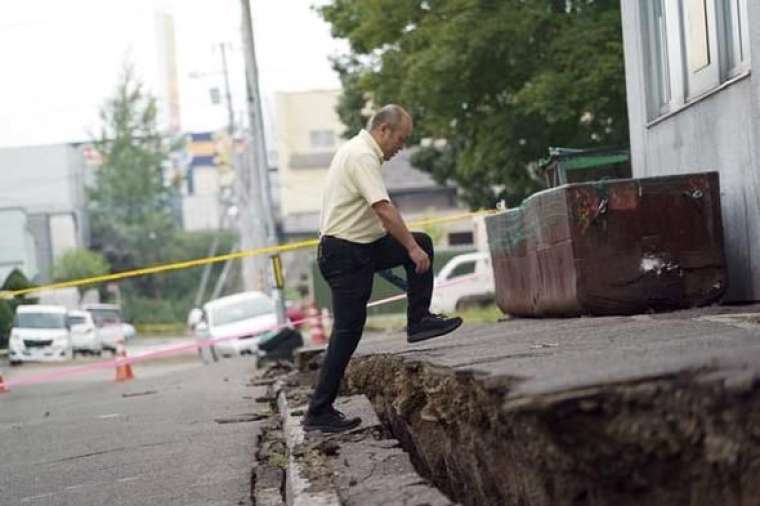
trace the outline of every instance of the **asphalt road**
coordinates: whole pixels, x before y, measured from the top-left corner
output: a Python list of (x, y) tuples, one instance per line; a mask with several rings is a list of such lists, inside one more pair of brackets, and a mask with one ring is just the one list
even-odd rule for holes
[[(228, 359), (205, 367), (192, 354), (184, 359), (174, 357), (167, 361), (135, 366), (136, 379), (122, 383), (115, 383), (113, 370), (48, 383), (21, 385), (0, 396), (0, 505), (63, 505), (166, 505), (227, 505), (250, 504), (250, 483), (254, 447), (260, 424), (249, 419), (265, 406), (253, 400), (264, 393), (263, 387), (247, 386), (255, 371), (251, 358)], [(25, 365), (12, 371), (13, 376), (33, 374), (56, 366)], [(9, 369), (1, 363), (2, 370), (7, 373)]]

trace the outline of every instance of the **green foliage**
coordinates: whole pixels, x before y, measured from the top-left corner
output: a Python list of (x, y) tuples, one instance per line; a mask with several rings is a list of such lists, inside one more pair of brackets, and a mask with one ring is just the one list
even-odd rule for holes
[[(95, 143), (104, 160), (96, 175), (95, 185), (88, 192), (88, 206), (90, 214), (93, 248), (105, 256), (115, 271), (122, 271), (156, 264), (161, 260), (163, 247), (172, 241), (178, 227), (171, 205), (176, 191), (164, 182), (164, 168), (168, 166), (171, 141), (158, 131), (156, 99), (144, 91), (142, 83), (135, 77), (132, 67), (126, 64), (114, 96), (107, 100), (100, 113), (102, 124), (99, 138)], [(157, 298), (161, 297), (162, 286), (151, 276), (144, 276), (133, 282), (141, 293)]]
[(502, 198), (514, 206), (540, 185), (530, 171), (552, 146), (593, 147), (628, 144), (627, 118), (619, 0), (432, 0), (336, 0), (318, 9), (336, 37), (347, 38), (352, 52), (335, 62), (345, 89), (337, 110), (349, 134), (357, 132), (366, 118), (361, 112), (369, 96), (374, 104), (397, 103), (405, 106), (415, 117), (415, 140), (426, 138), (446, 140), (420, 149), (412, 160), (415, 165), (431, 173), (439, 183), (451, 178), (458, 183), (471, 207), (489, 207)]
[[(136, 279), (122, 281), (120, 285), (124, 300), (123, 306), (125, 317), (136, 324), (184, 322), (189, 311), (192, 307), (204, 267), (200, 266), (188, 269), (184, 269), (151, 275), (162, 296), (158, 299), (141, 291)], [(206, 257), (209, 252), (209, 246), (218, 232), (177, 232), (171, 241), (161, 247), (158, 256), (160, 263), (180, 262)], [(217, 254), (229, 253), (238, 242), (236, 233), (230, 231), (222, 233)], [(224, 266), (223, 262), (213, 263), (204, 302), (208, 299)], [(237, 261), (228, 278), (227, 293), (241, 290), (239, 284), (230, 285), (230, 282), (241, 280), (234, 270), (240, 267)]]
[[(61, 256), (57, 258), (53, 268), (53, 273), (54, 281), (58, 282), (79, 279), (107, 274), (110, 270), (110, 266), (107, 260), (101, 255), (95, 252), (83, 249), (72, 249), (67, 251)], [(77, 287), (81, 298), (87, 287), (83, 286)]]
[[(5, 343), (10, 332), (14, 315), (17, 306), (24, 304), (36, 304), (38, 299), (33, 297), (18, 296), (8, 299), (4, 299), (0, 298), (0, 342)], [(7, 277), (0, 288), (0, 291), (16, 291), (38, 286), (33, 283), (18, 269), (14, 269)]]
[(7, 347), (7, 343), (11, 328), (14, 312), (8, 300), (0, 299), (0, 349)]

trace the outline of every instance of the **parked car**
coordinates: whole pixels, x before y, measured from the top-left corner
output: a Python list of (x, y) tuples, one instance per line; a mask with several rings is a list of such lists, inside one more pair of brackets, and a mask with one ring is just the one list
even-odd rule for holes
[(259, 291), (250, 291), (219, 298), (208, 302), (203, 307), (203, 320), (194, 327), (199, 336), (204, 336), (215, 340), (214, 347), (217, 353), (224, 356), (230, 356), (246, 354), (256, 354), (259, 341), (273, 336), (277, 320), (273, 302), (270, 297)]
[(115, 354), (117, 343), (121, 340), (126, 341), (134, 337), (135, 331), (133, 326), (123, 321), (120, 306), (115, 304), (98, 303), (84, 304), (82, 309), (90, 313), (97, 329), (101, 342), (102, 348)]
[(102, 349), (101, 339), (91, 314), (83, 310), (72, 310), (68, 312), (68, 319), (70, 330), (73, 352), (75, 356), (77, 352), (89, 353), (97, 355), (101, 355)]
[(67, 318), (67, 310), (64, 306), (50, 305), (21, 305), (17, 306), (9, 341), (9, 361), (11, 365), (16, 365), (22, 362), (35, 361), (57, 361), (71, 359), (73, 355), (72, 343)]
[(434, 280), (434, 289), (431, 304), (431, 311), (448, 313), (471, 306), (484, 305), (493, 302), (495, 298), (494, 277), (490, 254), (486, 252), (474, 252), (455, 256), (450, 259), (439, 272)]

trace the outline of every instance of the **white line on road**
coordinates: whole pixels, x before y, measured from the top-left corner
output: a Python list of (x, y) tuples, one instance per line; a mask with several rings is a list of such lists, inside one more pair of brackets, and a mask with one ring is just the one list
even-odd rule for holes
[(53, 493), (48, 493), (39, 495), (35, 496), (32, 496), (21, 499), (22, 503), (26, 502), (30, 502), (35, 500), (48, 498), (53, 496)]

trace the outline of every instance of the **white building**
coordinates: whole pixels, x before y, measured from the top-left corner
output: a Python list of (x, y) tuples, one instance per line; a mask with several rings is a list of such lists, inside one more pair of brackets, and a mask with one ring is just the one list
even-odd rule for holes
[(87, 243), (88, 225), (85, 209), (85, 187), (86, 169), (84, 157), (79, 147), (67, 144), (0, 148), (0, 228), (3, 232), (0, 241), (0, 283), (14, 267), (20, 268), (28, 278), (42, 282), (49, 281), (54, 259), (69, 249), (83, 246)]
[(737, 301), (760, 300), (760, 151), (760, 47), (760, 3), (755, 0), (621, 0), (633, 172), (635, 177), (677, 174), (714, 170), (720, 172), (723, 222), (729, 278), (727, 299)]

